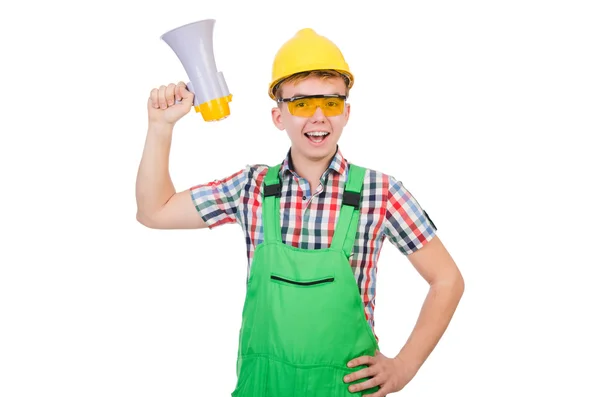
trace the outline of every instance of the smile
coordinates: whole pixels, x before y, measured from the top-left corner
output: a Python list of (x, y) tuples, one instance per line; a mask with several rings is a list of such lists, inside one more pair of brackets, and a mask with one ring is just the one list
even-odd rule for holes
[(317, 131), (315, 132), (311, 132), (303, 134), (308, 138), (311, 143), (315, 144), (319, 144), (323, 143), (330, 134), (329, 132), (321, 131)]

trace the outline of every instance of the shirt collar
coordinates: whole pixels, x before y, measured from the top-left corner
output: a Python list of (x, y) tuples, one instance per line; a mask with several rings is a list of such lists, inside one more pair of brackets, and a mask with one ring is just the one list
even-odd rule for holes
[[(330, 163), (328, 167), (323, 174), (322, 179), (326, 176), (329, 172), (334, 171), (344, 177), (347, 169), (347, 161), (343, 156), (339, 148), (339, 145), (337, 145), (335, 154)], [(290, 173), (299, 178), (299, 176), (294, 170), (293, 162), (291, 156), (291, 148), (287, 154), (282, 164), (281, 172), (284, 176), (288, 173)]]

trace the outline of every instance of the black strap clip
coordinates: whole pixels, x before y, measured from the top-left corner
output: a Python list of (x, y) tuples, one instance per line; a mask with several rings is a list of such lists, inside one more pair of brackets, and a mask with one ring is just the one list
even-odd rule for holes
[(343, 205), (348, 205), (352, 206), (356, 209), (359, 209), (360, 197), (360, 193), (348, 191), (344, 191), (343, 196)]
[(282, 184), (281, 182), (277, 183), (279, 184), (265, 185), (264, 190), (264, 197), (268, 197), (272, 196), (281, 197), (282, 188)]

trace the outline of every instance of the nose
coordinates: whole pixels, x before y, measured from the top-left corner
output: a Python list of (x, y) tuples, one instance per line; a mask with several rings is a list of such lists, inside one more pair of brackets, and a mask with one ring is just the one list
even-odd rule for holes
[(312, 123), (313, 122), (318, 122), (323, 121), (327, 118), (324, 115), (323, 111), (322, 111), (320, 106), (317, 106), (315, 112), (311, 118)]

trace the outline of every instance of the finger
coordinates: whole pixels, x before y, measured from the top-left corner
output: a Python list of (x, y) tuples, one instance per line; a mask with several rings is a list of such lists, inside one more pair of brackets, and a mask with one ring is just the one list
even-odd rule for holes
[(161, 109), (165, 109), (167, 108), (166, 97), (166, 87), (165, 85), (161, 85), (159, 88), (158, 98), (159, 106)]
[(361, 365), (371, 365), (375, 363), (375, 358), (372, 356), (367, 356), (369, 355), (365, 356), (362, 356), (354, 359), (349, 362), (348, 363), (348, 367), (355, 367)]
[(349, 386), (349, 391), (351, 392), (355, 392), (364, 390), (372, 388), (376, 386), (378, 386), (383, 383), (383, 382), (382, 378), (378, 377), (374, 377), (372, 378), (359, 383), (354, 384)]
[(159, 90), (155, 88), (151, 90), (150, 94), (150, 98), (149, 98), (153, 108), (159, 108), (158, 97)]
[(376, 368), (375, 368), (371, 366), (364, 368), (347, 375), (344, 378), (344, 382), (348, 383), (361, 379), (367, 378), (376, 375)]
[(165, 91), (165, 98), (168, 106), (172, 106), (175, 102), (175, 84), (171, 83), (167, 87)]
[(177, 101), (181, 101), (182, 100), (183, 90), (186, 90), (186, 84), (183, 82), (181, 81), (177, 84), (176, 89), (176, 99)]

